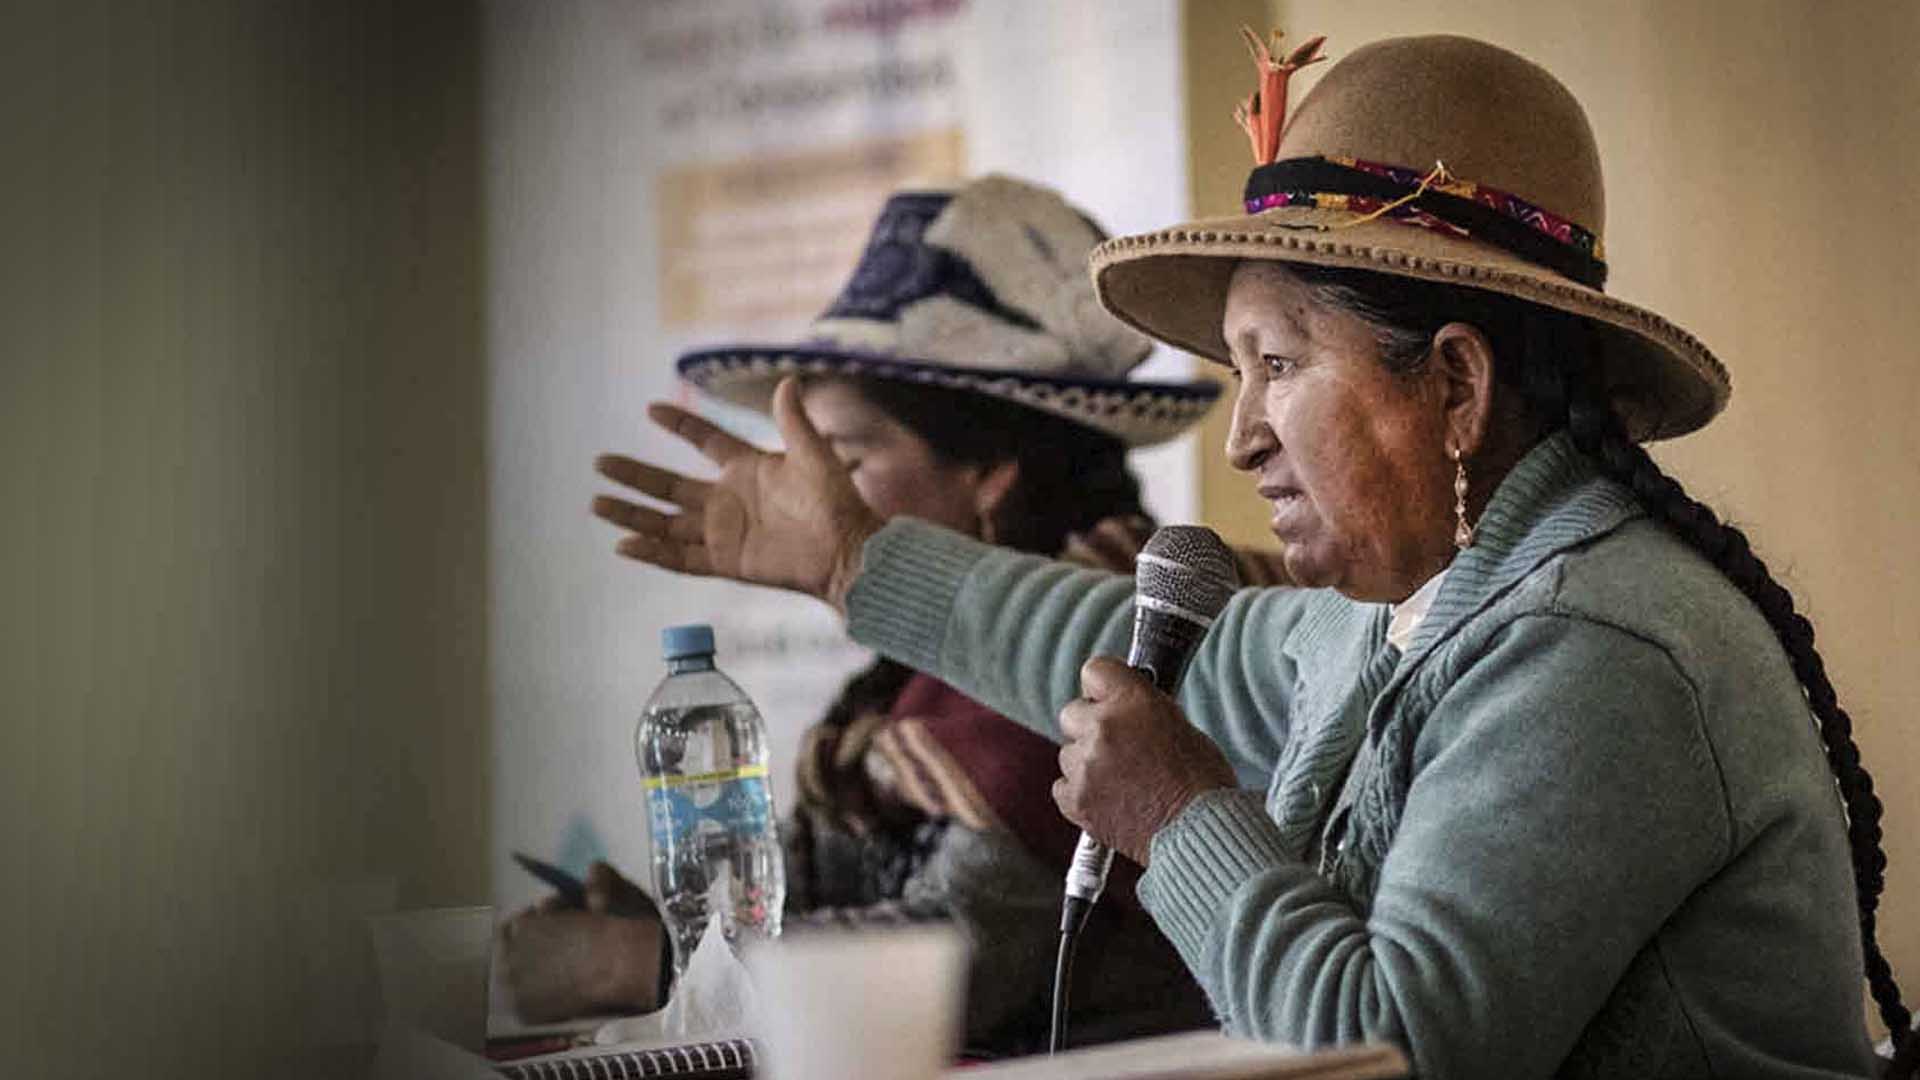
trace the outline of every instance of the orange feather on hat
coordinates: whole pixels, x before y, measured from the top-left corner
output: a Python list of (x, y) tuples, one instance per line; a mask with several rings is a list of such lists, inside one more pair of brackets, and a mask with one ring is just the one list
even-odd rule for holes
[(1259, 81), (1257, 90), (1236, 108), (1235, 118), (1248, 134), (1256, 165), (1270, 164), (1275, 158), (1285, 122), (1288, 79), (1293, 71), (1326, 59), (1319, 51), (1326, 36), (1314, 36), (1277, 61), (1275, 57), (1284, 34), (1277, 29), (1271, 33), (1272, 48), (1247, 26), (1242, 31), (1254, 60)]

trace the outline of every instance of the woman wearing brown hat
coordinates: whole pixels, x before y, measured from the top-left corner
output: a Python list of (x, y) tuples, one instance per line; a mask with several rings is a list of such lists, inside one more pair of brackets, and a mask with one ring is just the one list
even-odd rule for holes
[[(1897, 1032), (1910, 1021), (1871, 933), (1881, 878), (1879, 809), (1805, 621), (1741, 536), (1664, 474), (1639, 444), (1696, 430), (1726, 404), (1727, 372), (1700, 343), (1656, 314), (1605, 295), (1599, 158), (1582, 109), (1551, 75), (1515, 55), (1466, 38), (1426, 37), (1376, 42), (1334, 66), (1284, 125), (1284, 73), (1313, 54), (1260, 59), (1264, 86), (1247, 117), (1257, 156), (1244, 214), (1107, 242), (1091, 259), (1101, 301), (1126, 323), (1231, 367), (1239, 384), (1227, 454), (1269, 501), (1291, 574), (1312, 589), (1241, 592), (1215, 623), (1176, 701), (1107, 660), (1126, 640), (1126, 583), (988, 549), (922, 523), (863, 517), (784, 387), (777, 407), (789, 453), (768, 457), (667, 406), (654, 415), (726, 469), (714, 485), (647, 468), (624, 478), (682, 511), (638, 520), (622, 551), (658, 565), (804, 590), (842, 607), (855, 638), (950, 682), (1064, 744), (1056, 798), (1070, 819), (1147, 866), (1138, 894), (1234, 1032), (1310, 1045), (1384, 1037), (1405, 1046), (1421, 1076), (1859, 1076), (1872, 1068), (1858, 986), (1863, 965), (1883, 1019)], [(1234, 789), (1249, 769), (1271, 777), (1264, 792)]]

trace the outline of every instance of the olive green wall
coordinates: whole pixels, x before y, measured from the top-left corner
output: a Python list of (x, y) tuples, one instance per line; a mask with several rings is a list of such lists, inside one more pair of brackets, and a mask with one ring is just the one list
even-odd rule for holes
[(17, 9), (0, 41), (0, 109), (7, 134), (0, 437), (6, 527), (0, 542), (0, 757), (6, 939), (0, 950), (8, 1075), (262, 1075), (260, 1057), (312, 1024), (340, 1024), (311, 1006), (309, 972), (334, 960), (306, 945), (313, 898), (364, 884), (405, 904), (484, 902), (487, 807), (485, 388), (481, 342), (475, 17), (458, 4), (223, 2), (184, 4), (45, 3)]

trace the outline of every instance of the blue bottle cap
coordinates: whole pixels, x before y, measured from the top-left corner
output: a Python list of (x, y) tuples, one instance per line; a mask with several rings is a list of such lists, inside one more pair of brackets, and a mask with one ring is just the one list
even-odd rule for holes
[(670, 661), (689, 657), (714, 655), (715, 641), (712, 627), (707, 624), (689, 624), (664, 628), (661, 633), (661, 641), (664, 658)]

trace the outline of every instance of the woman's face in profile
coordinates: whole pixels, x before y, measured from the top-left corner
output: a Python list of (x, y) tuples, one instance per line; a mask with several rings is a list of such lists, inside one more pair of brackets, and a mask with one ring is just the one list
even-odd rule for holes
[(980, 535), (980, 515), (976, 502), (979, 468), (941, 462), (928, 443), (867, 400), (846, 380), (829, 378), (809, 382), (801, 400), (808, 419), (828, 441), (841, 462), (848, 467), (853, 484), (869, 507), (883, 519), (908, 514), (974, 536)]
[(1233, 466), (1254, 476), (1260, 493), (1272, 505), (1271, 530), (1286, 546), (1286, 569), (1301, 586), (1334, 588), (1354, 599), (1381, 602), (1401, 601), (1446, 563), (1451, 553), (1453, 464), (1446, 455), (1442, 383), (1425, 368), (1399, 376), (1384, 367), (1372, 328), (1358, 317), (1318, 302), (1310, 288), (1274, 263), (1247, 261), (1235, 269), (1222, 323), (1238, 385), (1226, 453)]

